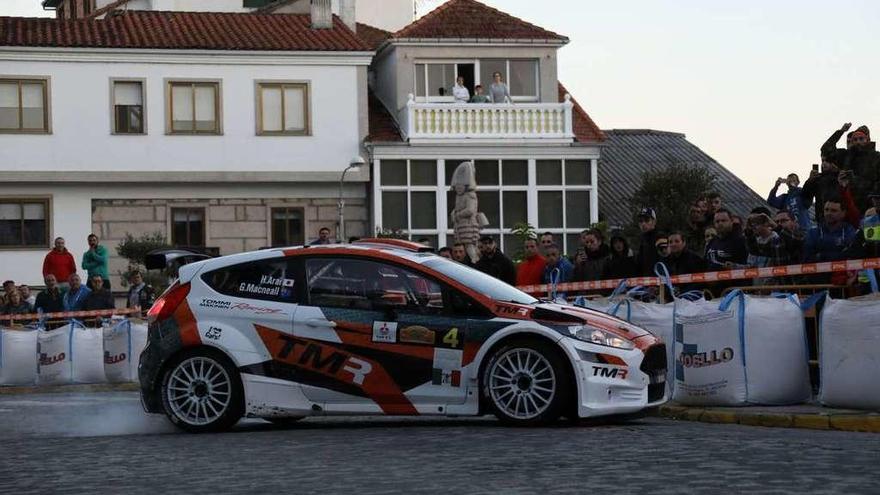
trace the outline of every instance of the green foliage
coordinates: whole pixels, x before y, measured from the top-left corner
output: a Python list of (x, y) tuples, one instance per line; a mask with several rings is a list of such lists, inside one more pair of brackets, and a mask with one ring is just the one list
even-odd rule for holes
[(630, 204), (633, 215), (633, 226), (637, 229), (637, 221), (636, 216), (641, 208), (648, 207), (654, 208), (657, 214), (657, 229), (665, 231), (686, 229), (690, 205), (702, 195), (715, 188), (716, 177), (705, 168), (683, 164), (672, 164), (665, 167), (656, 169), (643, 175), (641, 185), (630, 199)]
[(146, 283), (153, 286), (158, 291), (162, 291), (167, 284), (167, 275), (164, 271), (154, 271), (148, 272), (144, 266), (146, 255), (153, 250), (173, 247), (168, 244), (165, 236), (160, 231), (135, 237), (128, 232), (116, 247), (117, 255), (127, 259), (129, 263), (126, 270), (120, 270), (116, 273), (122, 277), (122, 288), (128, 287), (130, 275), (134, 270), (140, 270)]
[(537, 233), (535, 227), (525, 221), (520, 223), (516, 223), (511, 230), (510, 233), (516, 236), (518, 242), (516, 247), (512, 248), (508, 246), (506, 254), (515, 262), (518, 263), (524, 259), (524, 242), (528, 239), (537, 239)]

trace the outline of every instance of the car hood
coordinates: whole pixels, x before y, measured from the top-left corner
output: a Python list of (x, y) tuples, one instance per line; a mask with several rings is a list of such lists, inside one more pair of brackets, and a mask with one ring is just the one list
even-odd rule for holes
[(573, 324), (583, 324), (599, 328), (630, 340), (633, 340), (653, 334), (637, 326), (601, 312), (577, 306), (552, 303), (541, 303), (533, 306), (533, 310), (531, 315), (533, 319), (557, 322), (569, 322)]

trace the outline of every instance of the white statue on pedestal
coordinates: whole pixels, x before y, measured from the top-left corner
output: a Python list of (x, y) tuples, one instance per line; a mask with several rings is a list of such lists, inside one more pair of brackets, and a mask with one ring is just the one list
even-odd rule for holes
[(475, 169), (473, 162), (462, 162), (454, 171), (451, 182), (452, 190), (456, 193), (455, 204), (450, 216), (453, 225), (455, 241), (464, 244), (467, 253), (472, 262), (476, 262), (479, 258), (477, 245), (480, 235), (480, 228), (488, 224), (486, 216), (478, 211), (478, 203), (476, 191)]

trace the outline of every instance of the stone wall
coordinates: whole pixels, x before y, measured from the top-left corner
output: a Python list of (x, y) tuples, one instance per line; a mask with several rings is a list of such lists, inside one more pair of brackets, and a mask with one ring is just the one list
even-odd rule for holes
[[(274, 207), (290, 207), (303, 208), (305, 220), (305, 239), (306, 243), (317, 237), (318, 229), (328, 226), (335, 234), (337, 213), (337, 200), (333, 198), (311, 199), (281, 198), (251, 199), (176, 199), (108, 199), (92, 200), (92, 217), (93, 231), (112, 254), (109, 265), (114, 290), (121, 289), (119, 273), (127, 269), (127, 261), (116, 254), (116, 248), (127, 233), (137, 236), (160, 232), (170, 241), (171, 233), (170, 210), (177, 207), (205, 207), (205, 224), (206, 246), (219, 248), (221, 256), (260, 249), (271, 244), (270, 209)], [(347, 198), (345, 209), (346, 236), (364, 236), (369, 232), (367, 207), (364, 199)]]

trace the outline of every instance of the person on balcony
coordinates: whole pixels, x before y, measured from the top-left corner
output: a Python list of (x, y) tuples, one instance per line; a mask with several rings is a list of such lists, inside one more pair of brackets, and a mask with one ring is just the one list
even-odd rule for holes
[(452, 91), (454, 99), (454, 103), (468, 103), (470, 99), (470, 94), (469, 90), (465, 86), (465, 81), (463, 76), (459, 76), (456, 81), (455, 85), (453, 86)]
[(482, 85), (476, 85), (474, 90), (474, 94), (469, 101), (471, 103), (477, 103), (481, 104), (486, 103), (491, 103), (490, 98), (484, 94), (483, 87)]
[(490, 87), (489, 94), (492, 103), (512, 103), (512, 100), (509, 89), (507, 84), (503, 82), (501, 73), (496, 71), (493, 75), (493, 82)]

